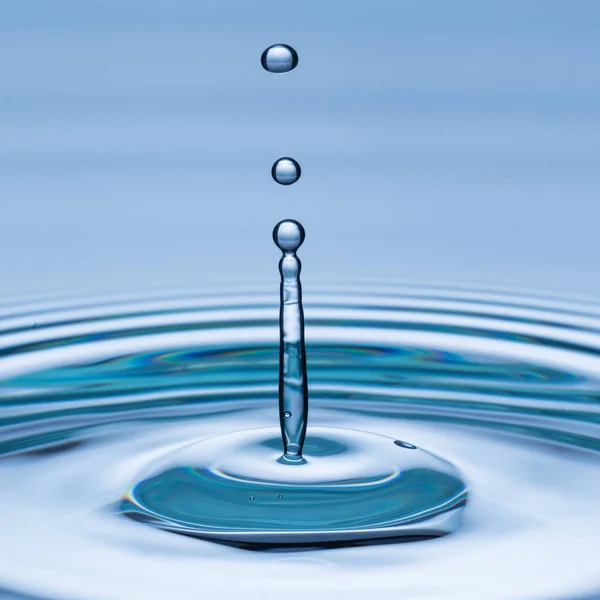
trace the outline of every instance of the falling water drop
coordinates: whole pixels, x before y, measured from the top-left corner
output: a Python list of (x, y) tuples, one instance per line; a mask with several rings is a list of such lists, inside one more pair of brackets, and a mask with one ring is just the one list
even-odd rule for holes
[(292, 158), (288, 157), (283, 157), (274, 162), (271, 171), (273, 179), (278, 183), (282, 185), (290, 185), (298, 181), (301, 175), (301, 168), (298, 162)]
[(298, 65), (298, 54), (292, 47), (286, 44), (276, 44), (265, 49), (261, 56), (261, 63), (264, 69), (273, 73), (284, 73), (292, 70)]

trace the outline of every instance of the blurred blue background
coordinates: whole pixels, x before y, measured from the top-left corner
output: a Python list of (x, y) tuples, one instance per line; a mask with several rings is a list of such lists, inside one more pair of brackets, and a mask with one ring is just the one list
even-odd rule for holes
[[(306, 0), (296, 3), (259, 0), (23, 0), (3, 3), (0, 22), (0, 279), (5, 295), (76, 289), (143, 289), (158, 286), (196, 286), (212, 281), (279, 282), (271, 230), (278, 220), (289, 217), (301, 220), (308, 231), (302, 254), (305, 281), (360, 281), (372, 278), (402, 278), (512, 286), (591, 294), (598, 292), (600, 152), (600, 3), (593, 1), (372, 0), (365, 2)], [(295, 46), (300, 58), (298, 69), (283, 75), (268, 74), (259, 64), (262, 49), (279, 42)], [(298, 159), (304, 176), (292, 187), (277, 186), (269, 176), (272, 162), (285, 154)]]

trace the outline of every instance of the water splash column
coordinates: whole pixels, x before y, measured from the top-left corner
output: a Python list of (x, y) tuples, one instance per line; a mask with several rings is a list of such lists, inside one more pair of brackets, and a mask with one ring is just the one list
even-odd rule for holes
[(293, 220), (284, 220), (276, 225), (273, 232), (273, 240), (283, 253), (279, 266), (281, 278), (280, 291), (280, 313), (279, 317), (280, 337), (279, 366), (279, 413), (284, 453), (282, 458), (284, 462), (303, 463), (302, 450), (306, 433), (308, 410), (308, 393), (302, 291), (300, 279), (301, 263), (295, 253), (304, 241), (305, 231), (301, 224)]

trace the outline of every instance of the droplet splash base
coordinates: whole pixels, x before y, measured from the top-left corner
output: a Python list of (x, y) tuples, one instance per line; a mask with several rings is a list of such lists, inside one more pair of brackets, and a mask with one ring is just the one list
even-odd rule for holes
[(458, 527), (467, 496), (466, 486), (455, 468), (449, 463), (411, 444), (385, 436), (353, 430), (324, 427), (312, 427), (304, 445), (303, 464), (292, 465), (281, 462), (281, 435), (278, 429), (270, 428), (241, 431), (204, 439), (166, 456), (155, 464), (128, 493), (120, 507), (122, 513), (136, 520), (174, 532), (250, 548), (262, 547), (343, 544), (372, 540), (437, 537), (452, 532)]

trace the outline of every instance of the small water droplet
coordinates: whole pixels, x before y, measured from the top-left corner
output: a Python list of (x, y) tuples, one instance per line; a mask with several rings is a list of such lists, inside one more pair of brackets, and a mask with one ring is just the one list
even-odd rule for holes
[(250, 496), (250, 501), (254, 501), (255, 499), (255, 497), (254, 496)]
[(293, 414), (289, 411), (285, 411), (286, 412), (284, 414), (285, 418), (290, 418), (292, 415)]
[(282, 157), (273, 164), (271, 172), (273, 179), (278, 183), (282, 185), (290, 185), (296, 182), (301, 177), (301, 168), (298, 162), (291, 158), (287, 157)]
[(279, 493), (278, 498), (282, 499), (280, 498), (283, 498), (283, 496), (284, 495), (280, 494)]
[(394, 440), (394, 444), (400, 447), (410, 449), (416, 449), (418, 448), (414, 445), (404, 441), (398, 440)]
[(261, 63), (264, 69), (273, 73), (284, 73), (292, 70), (298, 65), (298, 54), (292, 47), (286, 44), (276, 44), (265, 49), (261, 56)]
[(305, 231), (303, 227), (299, 222), (290, 219), (286, 219), (277, 224), (273, 231), (273, 240), (282, 252), (296, 252), (303, 242), (305, 238)]

